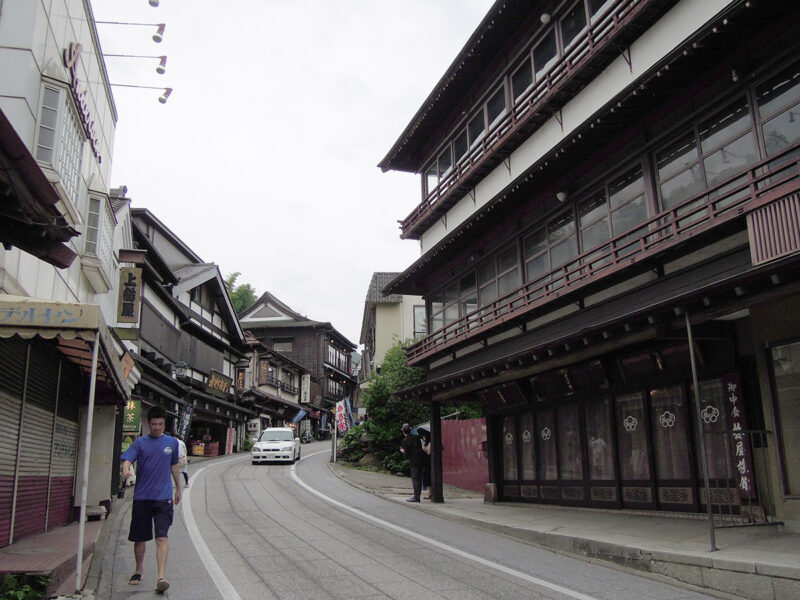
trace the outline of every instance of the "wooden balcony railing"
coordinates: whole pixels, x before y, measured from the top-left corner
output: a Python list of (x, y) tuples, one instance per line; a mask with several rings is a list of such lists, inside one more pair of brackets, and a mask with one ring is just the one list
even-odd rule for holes
[(457, 163), (452, 171), (440, 181), (417, 208), (401, 222), (401, 237), (405, 237), (424, 218), (444, 200), (460, 181), (474, 172), (489, 156), (491, 149), (508, 139), (533, 117), (536, 107), (546, 104), (592, 56), (611, 43), (615, 33), (625, 26), (648, 4), (648, 0), (617, 0), (611, 6), (582, 32), (544, 76), (533, 84), (516, 102), (512, 109), (508, 111), (487, 130), (486, 135), (469, 150)]
[(272, 375), (267, 375), (259, 378), (258, 385), (270, 385), (277, 388), (280, 387), (281, 382), (276, 376)]
[(407, 348), (407, 363), (414, 364), (449, 347), (460, 344), (486, 333), (507, 321), (514, 320), (551, 301), (651, 257), (704, 232), (719, 226), (800, 189), (800, 144), (795, 144), (778, 155), (762, 161), (690, 198), (673, 208), (660, 213), (629, 231), (612, 239), (604, 245), (582, 254), (573, 260), (537, 279), (526, 283), (507, 295), (462, 317)]

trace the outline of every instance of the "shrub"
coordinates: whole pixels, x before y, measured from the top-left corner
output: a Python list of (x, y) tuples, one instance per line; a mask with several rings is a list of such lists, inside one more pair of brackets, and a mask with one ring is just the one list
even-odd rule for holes
[(241, 441), (240, 445), (241, 451), (245, 452), (249, 452), (252, 448), (254, 444), (249, 438), (246, 438)]

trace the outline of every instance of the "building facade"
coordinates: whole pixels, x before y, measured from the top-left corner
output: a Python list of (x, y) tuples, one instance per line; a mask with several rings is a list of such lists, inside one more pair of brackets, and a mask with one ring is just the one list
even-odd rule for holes
[(796, 314), (800, 268), (800, 178), (800, 67), (796, 37), (800, 14), (795, 3), (707, 0), (594, 0), (518, 3), (499, 0), (493, 7), (379, 166), (421, 174), (422, 203), (401, 222), (401, 237), (421, 241), (422, 256), (383, 290), (387, 294), (421, 294), (425, 298), (429, 334), (408, 349), (409, 364), (428, 367), (427, 382), (399, 394), (406, 399), (430, 402), (435, 415), (441, 402), (454, 399), (481, 401), (486, 415), (490, 480), (499, 499), (583, 506), (693, 512), (705, 510), (708, 486), (713, 511), (760, 520), (779, 519), (796, 527), (800, 521), (800, 468), (797, 461), (800, 322)]
[(325, 430), (330, 421), (331, 410), (337, 402), (352, 399), (357, 379), (353, 376), (351, 354), (356, 346), (336, 330), (330, 323), (311, 320), (295, 311), (266, 291), (252, 306), (239, 315), (242, 327), (267, 347), (306, 369), (309, 374), (309, 406), (320, 418), (313, 423), (314, 431)]
[[(118, 314), (118, 282), (121, 269), (130, 264), (131, 232), (128, 205), (112, 205), (109, 179), (117, 115), (88, 2), (12, 2), (4, 2), (0, 14), (0, 161), (0, 242), (0, 427), (0, 546), (66, 523), (87, 507), (108, 506), (117, 484), (118, 408), (126, 403), (138, 372), (113, 330)], [(91, 462), (85, 494), (82, 486), (84, 459)]]
[[(136, 208), (132, 210), (135, 247), (142, 253), (141, 277), (143, 283), (138, 328), (131, 330), (126, 341), (142, 371), (142, 376), (133, 393), (134, 399), (140, 402), (143, 415), (150, 406), (159, 405), (167, 410), (167, 430), (184, 438), (192, 453), (203, 455), (229, 454), (237, 449), (239, 442), (246, 437), (246, 426), (253, 412), (236, 399), (234, 387), (235, 368), (238, 362), (246, 359), (248, 350), (225, 284), (217, 266), (203, 261), (149, 210)], [(147, 433), (146, 422), (142, 419), (143, 433)], [(135, 426), (132, 435), (139, 433)]]

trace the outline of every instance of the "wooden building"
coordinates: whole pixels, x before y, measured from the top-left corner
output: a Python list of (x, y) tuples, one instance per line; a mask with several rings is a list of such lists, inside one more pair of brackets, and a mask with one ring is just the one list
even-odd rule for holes
[(401, 237), (420, 241), (423, 254), (383, 291), (425, 296), (429, 334), (408, 348), (409, 364), (428, 367), (427, 382), (399, 394), (409, 400), (430, 402), (435, 416), (441, 402), (455, 399), (482, 402), (487, 419), (490, 489), (499, 499), (581, 506), (682, 511), (704, 511), (708, 484), (713, 511), (800, 525), (800, 387), (800, 203), (798, 167), (800, 152), (800, 6), (784, 0), (584, 0), (524, 2), (497, 0), (381, 163), (380, 168), (421, 174), (421, 203), (401, 223)]
[(356, 379), (353, 375), (351, 353), (357, 347), (336, 330), (331, 323), (311, 320), (295, 311), (267, 291), (254, 304), (239, 315), (242, 327), (267, 347), (306, 369), (310, 376), (309, 405), (313, 411), (319, 411), (319, 420), (314, 423), (314, 431), (325, 429), (330, 420), (330, 411), (336, 403), (352, 397), (356, 384)]
[(147, 432), (144, 417), (149, 406), (162, 405), (167, 411), (167, 431), (185, 436), (188, 445), (192, 442), (206, 454), (225, 454), (234, 451), (246, 433), (246, 424), (252, 415), (251, 409), (236, 400), (234, 393), (235, 364), (246, 358), (248, 350), (225, 284), (217, 266), (203, 261), (148, 209), (132, 209), (135, 246), (142, 252), (141, 275), (143, 286), (138, 327), (131, 330), (127, 340), (143, 373), (132, 395), (141, 402), (143, 434)]

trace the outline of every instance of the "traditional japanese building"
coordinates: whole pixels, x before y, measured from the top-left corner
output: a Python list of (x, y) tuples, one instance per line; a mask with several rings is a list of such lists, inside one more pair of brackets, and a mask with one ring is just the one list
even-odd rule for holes
[[(139, 324), (126, 339), (142, 372), (142, 377), (134, 390), (133, 397), (140, 402), (142, 416), (150, 406), (161, 405), (167, 412), (167, 430), (184, 437), (194, 453), (211, 455), (232, 453), (246, 434), (246, 424), (253, 412), (235, 398), (233, 383), (236, 363), (247, 358), (247, 347), (226, 287), (217, 265), (205, 262), (148, 209), (133, 208), (134, 245), (144, 254), (141, 275), (143, 284)], [(131, 432), (138, 435), (138, 423)], [(147, 423), (142, 418), (143, 434)]]
[(584, 0), (524, 2), (497, 0), (381, 163), (380, 168), (421, 174), (420, 205), (401, 221), (401, 237), (420, 241), (423, 255), (383, 290), (389, 294), (420, 294), (425, 297), (429, 334), (408, 348), (409, 364), (428, 367), (427, 382), (399, 394), (408, 400), (430, 402), (435, 418), (441, 402), (455, 399), (481, 401), (487, 417), (490, 493), (501, 499), (580, 506), (679, 511), (705, 511), (708, 484), (713, 511), (800, 525), (799, 397), (800, 357), (800, 178), (797, 171), (800, 152), (800, 8), (795, 2), (746, 0)]
[(327, 426), (331, 409), (338, 402), (352, 398), (356, 383), (352, 370), (351, 352), (357, 347), (336, 330), (331, 323), (311, 320), (295, 311), (267, 291), (254, 304), (239, 315), (241, 326), (267, 347), (306, 369), (309, 375), (309, 406), (320, 419), (314, 423), (314, 431)]

